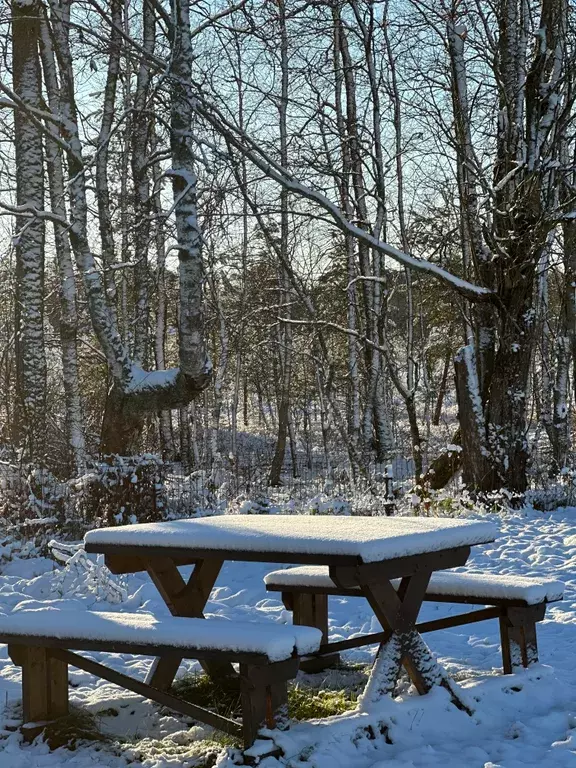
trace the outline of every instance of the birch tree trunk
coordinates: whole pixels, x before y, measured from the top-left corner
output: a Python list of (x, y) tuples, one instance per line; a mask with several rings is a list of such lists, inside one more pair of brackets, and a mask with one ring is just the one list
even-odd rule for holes
[[(121, 0), (111, 0), (110, 5), (111, 25), (109, 41), (109, 54), (102, 111), (102, 117), (98, 139), (98, 149), (95, 162), (95, 175), (96, 193), (103, 273), (103, 283), (108, 309), (117, 325), (117, 291), (113, 266), (115, 259), (115, 247), (110, 202), (110, 196), (108, 179), (109, 147), (116, 106), (116, 98), (120, 68), (121, 40), (123, 21), (122, 4)], [(122, 179), (126, 179), (126, 174), (121, 174)], [(122, 231), (127, 232), (125, 225)]]
[(149, 337), (149, 280), (148, 251), (150, 244), (150, 223), (152, 208), (152, 202), (150, 192), (149, 149), (154, 128), (150, 113), (150, 106), (148, 99), (151, 79), (150, 60), (154, 52), (156, 31), (155, 12), (151, 0), (142, 0), (143, 25), (142, 52), (137, 75), (133, 106), (131, 141), (131, 164), (134, 193), (134, 287), (133, 357), (135, 364), (146, 368), (149, 363), (148, 357)]
[(171, 40), (173, 49), (169, 77), (171, 91), (170, 144), (172, 167), (169, 172), (173, 185), (180, 286), (179, 368), (153, 372), (145, 371), (132, 360), (121, 337), (89, 243), (88, 232), (88, 207), (86, 187), (86, 170), (78, 125), (72, 59), (67, 33), (70, 23), (70, 0), (51, 0), (50, 20), (62, 89), (63, 136), (68, 146), (67, 154), (71, 205), (69, 234), (77, 265), (84, 283), (93, 328), (109, 365), (113, 383), (107, 401), (102, 427), (101, 447), (104, 453), (127, 453), (137, 446), (146, 412), (179, 407), (189, 402), (208, 385), (211, 370), (204, 339), (202, 289), (203, 280), (202, 241), (198, 223), (192, 134), (193, 96), (191, 81), (193, 54), (188, 4), (184, 1), (175, 3)]
[[(154, 193), (152, 197), (152, 205), (155, 221), (154, 237), (156, 250), (156, 280), (157, 288), (156, 317), (154, 339), (154, 351), (156, 368), (163, 371), (166, 367), (165, 355), (167, 310), (166, 293), (166, 239), (161, 197), (161, 172), (158, 163), (154, 163), (152, 172), (154, 187)], [(169, 460), (173, 457), (175, 452), (171, 413), (169, 409), (161, 409), (158, 415), (162, 455)]]
[[(14, 121), (16, 175), (16, 204), (28, 213), (16, 217), (15, 247), (16, 253), (15, 339), (16, 373), (15, 444), (23, 447), (25, 456), (30, 460), (42, 458), (45, 447), (46, 433), (46, 361), (44, 331), (44, 220), (33, 213), (44, 210), (43, 138), (41, 129), (23, 108), (15, 110)], [(12, 0), (12, 58), (14, 91), (24, 105), (38, 109), (42, 108), (42, 92), (38, 50), (40, 35), (41, 4), (33, 0)]]
[[(66, 195), (62, 157), (62, 151), (56, 142), (46, 137), (46, 155), (51, 205), (52, 210), (62, 221), (53, 221), (55, 250), (59, 276), (60, 318), (59, 326), (64, 390), (66, 411), (66, 427), (70, 462), (77, 474), (81, 473), (86, 461), (86, 449), (79, 381), (79, 369), (77, 345), (78, 319), (75, 276), (70, 246), (65, 226), (67, 215), (65, 203)], [(44, 17), (41, 24), (41, 53), (44, 76), (49, 105), (54, 114), (60, 114), (60, 91), (55, 60), (48, 26)]]

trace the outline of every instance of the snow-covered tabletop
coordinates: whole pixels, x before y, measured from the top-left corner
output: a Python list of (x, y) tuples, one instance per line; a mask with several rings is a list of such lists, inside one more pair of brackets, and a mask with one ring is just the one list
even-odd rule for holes
[(375, 562), (490, 542), (497, 537), (497, 527), (490, 522), (428, 517), (336, 517), (300, 515), (224, 515), (203, 518), (105, 528), (89, 531), (85, 536), (86, 550), (92, 552), (109, 552), (116, 547), (161, 549), (196, 552), (209, 551), (235, 553), (251, 553), (250, 559), (274, 560), (274, 553), (290, 553), (293, 562), (298, 562), (299, 556), (314, 557), (350, 557), (365, 563)]

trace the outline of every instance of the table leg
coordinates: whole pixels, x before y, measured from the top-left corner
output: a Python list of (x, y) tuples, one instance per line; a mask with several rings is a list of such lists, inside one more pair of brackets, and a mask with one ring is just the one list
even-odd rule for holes
[(393, 694), (403, 664), (418, 691), (421, 694), (427, 693), (434, 685), (441, 685), (448, 690), (455, 705), (469, 713), (468, 707), (461, 701), (455, 685), (436, 661), (425, 642), (415, 628), (416, 621), (425, 595), (432, 572), (423, 571), (402, 579), (399, 589), (395, 590), (390, 581), (384, 580), (378, 583), (365, 583), (361, 586), (376, 616), (386, 630), (390, 631), (390, 637), (381, 644), (365, 690), (360, 701), (361, 709), (377, 701), (382, 695)]
[[(189, 580), (185, 582), (173, 561), (169, 558), (155, 558), (147, 561), (147, 571), (173, 616), (204, 618), (203, 611), (223, 564), (222, 560), (214, 559), (197, 561)], [(181, 659), (164, 657), (155, 659), (145, 682), (161, 690), (168, 690), (172, 684), (180, 665)], [(214, 678), (220, 679), (227, 678), (232, 679), (237, 676), (231, 663), (208, 661), (202, 661), (201, 665), (205, 672)]]

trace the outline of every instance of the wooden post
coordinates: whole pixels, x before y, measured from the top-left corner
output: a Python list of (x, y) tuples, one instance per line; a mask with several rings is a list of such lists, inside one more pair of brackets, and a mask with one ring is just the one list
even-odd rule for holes
[(50, 700), (49, 693), (50, 689), (49, 674), (48, 649), (41, 647), (24, 647), (22, 657), (22, 688), (23, 720), (24, 724), (45, 722), (50, 720)]
[(272, 729), (287, 718), (287, 681), (295, 677), (298, 671), (299, 661), (296, 657), (286, 661), (263, 666), (240, 664), (240, 684), (243, 720), (243, 738), (245, 747), (250, 746), (257, 737), (259, 730), (264, 727)]
[(500, 628), (504, 674), (512, 674), (515, 667), (525, 667), (538, 662), (538, 651), (536, 629), (536, 623), (544, 618), (546, 605), (543, 603), (538, 605), (522, 607), (511, 607), (503, 608), (503, 612), (499, 620)]
[[(64, 716), (68, 714), (68, 663), (52, 657), (48, 648), (31, 646), (9, 646), (9, 655), (15, 665), (22, 667), (23, 732), (27, 740), (35, 738), (42, 730), (45, 723)], [(29, 723), (34, 725), (26, 727)]]
[(67, 663), (59, 659), (52, 657), (49, 653), (48, 662), (49, 700), (49, 712), (51, 720), (66, 716), (69, 712), (69, 698), (68, 667)]
[[(321, 630), (323, 644), (328, 642), (328, 595), (315, 593), (292, 593), (290, 598), (286, 599), (284, 595), (289, 593), (283, 593), (283, 604), (291, 603), (293, 612), (293, 623), (297, 625), (312, 626)], [(317, 672), (340, 663), (340, 656), (337, 652), (323, 656), (301, 662), (301, 670), (311, 673)]]

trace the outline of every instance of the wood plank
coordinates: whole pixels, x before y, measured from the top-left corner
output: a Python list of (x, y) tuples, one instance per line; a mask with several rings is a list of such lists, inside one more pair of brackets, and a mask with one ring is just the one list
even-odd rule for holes
[(182, 661), (182, 656), (159, 656), (154, 659), (145, 678), (145, 682), (155, 688), (166, 691), (170, 689), (175, 679)]
[(490, 607), (483, 609), (464, 613), (453, 616), (444, 617), (426, 622), (423, 622), (416, 625), (417, 632), (424, 633), (480, 622), (501, 617), (501, 608), (497, 607)]
[(509, 632), (509, 622), (505, 616), (501, 616), (499, 622), (501, 646), (501, 650), (503, 662), (503, 674), (512, 674), (512, 659), (511, 646)]
[(454, 704), (467, 713), (472, 714), (459, 696), (457, 689), (433, 656), (418, 631), (416, 622), (434, 567), (435, 560), (429, 557), (428, 562), (431, 570), (418, 569), (411, 575), (404, 577), (397, 591), (386, 578), (376, 579), (374, 573), (363, 568), (357, 568), (358, 581), (375, 614), (385, 630), (390, 629), (390, 637), (382, 643), (362, 699), (363, 702), (375, 702), (382, 693), (393, 693), (401, 665), (405, 667), (419, 693), (425, 694), (435, 685), (441, 685), (449, 691)]
[(261, 667), (240, 664), (240, 686), (243, 716), (243, 734), (245, 747), (252, 744), (262, 727), (275, 728), (280, 720), (287, 716), (287, 680), (295, 677), (298, 667), (298, 660), (293, 660), (297, 663), (283, 662)]
[(262, 685), (267, 686), (279, 681), (291, 679), (296, 677), (299, 667), (299, 657), (294, 657), (284, 661), (271, 663), (264, 665), (254, 665), (244, 664), (241, 671), (241, 675), (244, 679), (245, 683), (249, 685), (256, 686)]
[(48, 668), (49, 690), (49, 714), (51, 719), (55, 719), (66, 716), (69, 712), (69, 693), (68, 666), (66, 662), (53, 656), (48, 650)]
[(391, 633), (387, 630), (368, 634), (340, 641), (330, 642), (322, 644), (317, 652), (312, 654), (308, 654), (302, 658), (301, 667), (304, 660), (338, 652), (354, 648), (386, 642), (389, 638)]
[(22, 688), (23, 718), (24, 724), (31, 723), (45, 722), (50, 720), (48, 661), (48, 652), (45, 647), (33, 646), (24, 646), (22, 660)]
[(316, 627), (322, 631), (322, 641), (327, 643), (328, 615), (328, 603), (326, 595), (316, 594), (301, 595), (294, 601), (293, 614), (293, 623), (296, 625)]
[(263, 550), (231, 550), (223, 548), (213, 549), (195, 549), (187, 547), (159, 546), (142, 546), (85, 542), (85, 550), (90, 553), (103, 554), (107, 557), (118, 556), (142, 558), (149, 560), (155, 558), (169, 558), (175, 561), (181, 561), (188, 562), (197, 560), (214, 559), (251, 562), (268, 562), (297, 564), (354, 566), (361, 562), (358, 556), (325, 554), (283, 552)]
[(523, 627), (524, 633), (524, 640), (523, 657), (526, 667), (538, 662), (538, 649), (537, 640), (536, 625), (534, 624), (528, 625)]
[[(415, 628), (420, 633), (424, 633), (497, 618), (500, 616), (500, 609), (495, 607), (442, 618), (417, 624)], [(321, 656), (354, 648), (386, 642), (390, 635), (389, 630), (364, 635), (340, 641), (323, 643), (316, 653), (306, 655), (301, 661), (301, 667), (304, 661)]]
[[(323, 594), (296, 594), (291, 602), (293, 611), (293, 624), (304, 626), (314, 626), (322, 631), (322, 640), (324, 644), (328, 643), (328, 596)], [(328, 656), (324, 654), (321, 658), (317, 654), (301, 662), (301, 670), (310, 673), (317, 673), (328, 667), (337, 665), (340, 660), (339, 654), (333, 652)]]
[(234, 736), (240, 736), (242, 732), (242, 726), (235, 721), (217, 714), (179, 698), (169, 693), (154, 688), (147, 684), (136, 679), (118, 672), (99, 663), (63, 649), (56, 649), (51, 652), (54, 657), (62, 661), (136, 693), (180, 713), (191, 717)]
[[(105, 562), (110, 571), (115, 574), (121, 574), (141, 572), (146, 570), (146, 566), (145, 559), (138, 556), (115, 555), (105, 555)], [(188, 557), (172, 558), (176, 566), (187, 566), (195, 564), (195, 560)]]
[(339, 588), (349, 589), (359, 584), (381, 583), (383, 579), (390, 580), (409, 576), (421, 572), (431, 572), (439, 570), (444, 570), (466, 564), (472, 548), (465, 546), (369, 563), (359, 563), (354, 566), (345, 566), (335, 562), (330, 564), (330, 577)]
[(359, 699), (359, 705), (362, 711), (366, 709), (366, 705), (370, 706), (377, 703), (383, 696), (394, 694), (401, 667), (403, 650), (403, 643), (398, 633), (390, 632), (387, 639), (381, 644), (365, 688)]
[[(512, 607), (541, 607), (545, 609), (547, 605), (558, 601), (547, 601), (533, 605), (528, 603), (524, 600), (483, 596), (439, 595), (433, 592), (427, 591), (424, 602), (431, 602)], [(272, 592), (283, 592), (283, 600), (290, 600), (290, 596), (296, 594), (323, 594), (331, 596), (364, 597), (360, 589), (336, 587), (332, 588), (300, 585), (293, 587), (286, 584), (266, 584), (266, 590)]]
[(259, 665), (268, 664), (270, 659), (264, 654), (190, 648), (177, 648), (173, 646), (120, 642), (94, 639), (86, 640), (78, 640), (67, 638), (57, 638), (50, 636), (33, 636), (13, 635), (3, 632), (0, 636), (0, 643), (18, 646), (34, 645), (41, 648), (66, 649), (85, 651), (98, 651), (149, 656), (163, 656), (198, 659), (200, 660), (240, 662)]
[[(501, 606), (522, 607), (527, 606), (526, 601), (516, 599), (500, 598), (495, 598), (484, 596), (469, 596), (447, 595), (439, 595), (431, 592), (426, 595), (425, 600), (427, 602), (449, 603), (479, 605)], [(541, 604), (545, 606), (546, 602)]]
[(257, 739), (258, 732), (261, 728), (267, 725), (267, 716), (268, 712), (266, 691), (266, 687), (250, 688), (244, 686), (241, 681), (241, 701), (243, 718), (242, 721), (242, 734), (245, 747), (250, 746)]
[[(222, 559), (197, 560), (187, 584), (183, 579), (174, 561), (168, 557), (145, 560), (147, 571), (172, 615), (193, 618), (204, 618), (203, 611), (223, 564)], [(153, 664), (147, 678), (148, 683), (162, 690), (169, 690), (179, 668), (174, 656), (170, 659), (158, 658)], [(225, 680), (233, 680), (237, 674), (229, 662), (203, 659), (200, 666), (214, 679)]]

